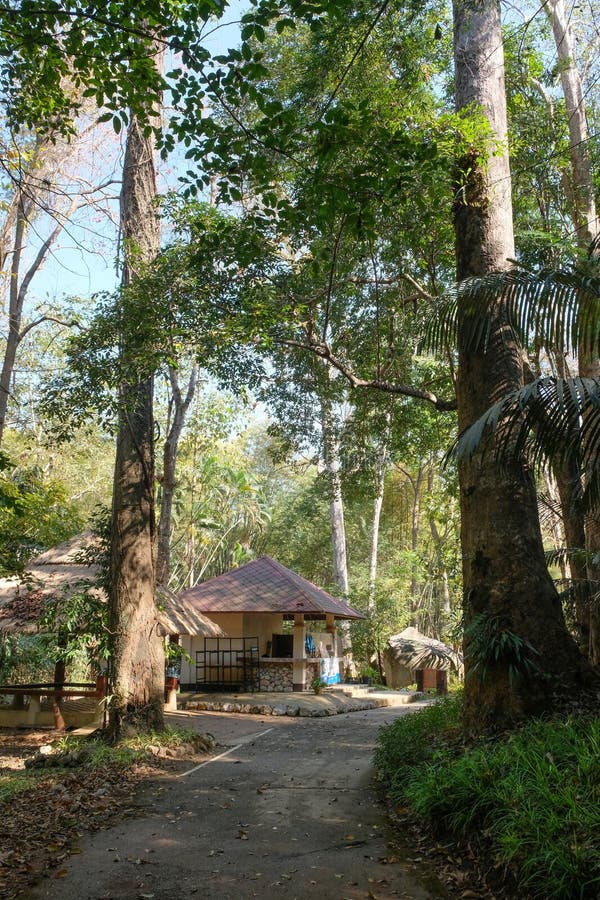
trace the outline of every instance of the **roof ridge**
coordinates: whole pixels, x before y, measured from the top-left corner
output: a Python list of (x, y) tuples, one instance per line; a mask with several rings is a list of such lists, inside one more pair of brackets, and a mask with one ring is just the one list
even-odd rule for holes
[[(264, 553), (259, 559), (263, 558), (285, 577), (288, 581), (292, 582), (302, 595), (307, 602), (318, 605), (317, 601), (304, 587), (304, 582), (317, 590), (322, 591), (330, 597), (329, 592), (315, 585), (313, 586), (307, 579), (284, 566), (283, 564)], [(296, 580), (297, 578), (300, 582), (300, 585)], [(333, 600), (337, 599), (332, 597)]]

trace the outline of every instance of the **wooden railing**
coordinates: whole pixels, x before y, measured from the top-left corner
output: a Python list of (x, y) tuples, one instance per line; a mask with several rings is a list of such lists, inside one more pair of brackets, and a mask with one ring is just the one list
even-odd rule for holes
[(55, 726), (58, 730), (64, 730), (65, 724), (60, 707), (60, 700), (66, 697), (74, 697), (91, 698), (99, 700), (105, 697), (107, 689), (107, 680), (105, 676), (98, 676), (95, 682), (59, 682), (8, 684), (0, 684), (0, 695), (10, 695), (14, 696), (13, 709), (24, 709), (24, 696), (30, 697), (30, 707), (32, 723), (36, 713), (40, 711), (40, 698), (44, 696), (51, 697)]

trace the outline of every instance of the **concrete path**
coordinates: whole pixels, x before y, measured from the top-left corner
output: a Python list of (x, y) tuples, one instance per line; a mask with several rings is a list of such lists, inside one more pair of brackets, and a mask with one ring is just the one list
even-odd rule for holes
[(400, 708), (363, 711), (327, 718), (280, 718), (210, 713), (171, 714), (170, 720), (212, 733), (220, 744), (214, 759), (177, 776), (166, 776), (152, 783), (140, 798), (136, 817), (81, 841), (82, 854), (72, 858), (64, 878), (51, 877), (22, 898), (61, 900), (171, 900), (192, 895), (207, 900), (242, 900), (246, 898), (344, 900), (430, 900), (449, 896), (445, 890), (412, 855), (410, 848), (399, 847), (388, 826), (384, 810), (377, 804), (371, 781), (372, 750), (380, 726), (411, 711)]

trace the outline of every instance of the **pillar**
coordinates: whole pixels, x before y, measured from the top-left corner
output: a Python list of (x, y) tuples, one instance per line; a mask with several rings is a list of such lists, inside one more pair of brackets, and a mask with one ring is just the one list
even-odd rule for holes
[(306, 629), (304, 617), (304, 613), (295, 613), (294, 618), (293, 645), (293, 692), (300, 692), (306, 690), (306, 652), (305, 647)]

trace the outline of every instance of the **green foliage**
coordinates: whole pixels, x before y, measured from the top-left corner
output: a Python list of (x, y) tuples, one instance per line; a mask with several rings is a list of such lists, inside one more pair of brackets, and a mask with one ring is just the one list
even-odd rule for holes
[[(241, 404), (230, 403), (225, 396), (220, 399), (209, 392), (199, 396), (185, 436), (181, 441), (178, 465), (178, 481), (173, 512), (171, 589), (179, 590), (248, 561), (263, 551), (265, 536), (269, 528), (273, 499), (269, 485), (270, 472), (269, 463), (266, 471), (256, 471), (252, 448), (245, 445), (244, 432), (236, 438), (235, 431), (245, 424)], [(208, 419), (213, 417), (212, 424), (207, 428)]]
[(76, 533), (81, 527), (81, 521), (73, 504), (68, 500), (67, 491), (64, 485), (54, 479), (46, 478), (38, 468), (17, 468), (4, 451), (0, 451), (0, 575), (9, 575), (22, 572), (27, 562), (35, 552), (61, 542)]
[(458, 747), (454, 739), (444, 748), (443, 721), (434, 722), (437, 714), (427, 709), (398, 721), (383, 733), (376, 755), (380, 772), (395, 801), (405, 804), (412, 814), (428, 822), (439, 833), (466, 840), (479, 839), (494, 857), (497, 865), (512, 873), (519, 891), (541, 900), (567, 900), (574, 897), (595, 898), (600, 882), (600, 814), (598, 804), (600, 785), (600, 725), (596, 719), (570, 718), (563, 721), (534, 721), (511, 735), (467, 749)]
[[(65, 345), (65, 367), (44, 389), (42, 405), (53, 426), (54, 438), (69, 441), (76, 429), (94, 420), (106, 431), (115, 430), (119, 384), (165, 372), (169, 365), (179, 369), (185, 359), (195, 358), (207, 372), (230, 390), (255, 385), (263, 373), (263, 365), (254, 350), (253, 341), (264, 318), (278, 264), (271, 245), (252, 217), (227, 214), (198, 201), (180, 208), (171, 197), (165, 206), (173, 227), (172, 242), (151, 265), (141, 267), (133, 284), (115, 294), (97, 294), (94, 314), (86, 329), (69, 337)], [(127, 354), (119, 352), (126, 335)]]
[(507, 670), (510, 685), (520, 679), (533, 677), (538, 670), (536, 658), (539, 654), (530, 642), (510, 630), (502, 617), (480, 612), (464, 627), (464, 650), (468, 668), (467, 677), (477, 676), (482, 681), (493, 676), (498, 669)]
[(320, 677), (321, 676), (317, 676), (311, 680), (310, 686), (314, 693), (317, 695), (321, 694), (323, 690), (327, 685)]
[(450, 741), (458, 735), (462, 710), (462, 693), (458, 693), (441, 699), (424, 709), (399, 718), (390, 725), (383, 728), (379, 735), (375, 756), (375, 762), (379, 777), (385, 785), (392, 799), (399, 802), (403, 799), (406, 788), (414, 774), (422, 767), (427, 767), (441, 752), (445, 751)]
[(110, 766), (125, 769), (129, 768), (137, 762), (143, 762), (157, 748), (176, 748), (185, 744), (196, 750), (204, 751), (214, 743), (211, 737), (181, 726), (166, 727), (163, 731), (147, 731), (136, 733), (133, 737), (124, 738), (116, 744), (107, 743), (104, 736), (100, 734), (91, 738), (66, 736), (53, 743), (53, 747), (61, 754), (75, 753), (82, 751), (81, 763), (92, 770), (99, 770)]
[(35, 776), (24, 772), (12, 772), (8, 773), (4, 772), (0, 774), (0, 802), (4, 802), (10, 800), (18, 794), (28, 790), (36, 786), (37, 780)]
[(0, 635), (0, 681), (11, 683), (29, 683), (33, 681), (52, 681), (54, 677), (54, 667), (56, 659), (56, 641), (54, 635)]

